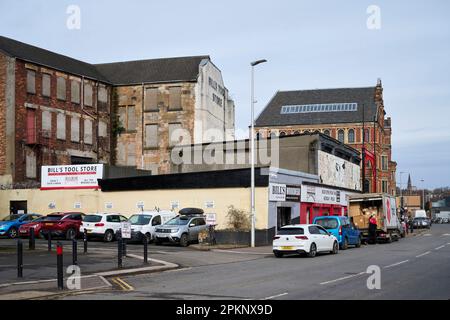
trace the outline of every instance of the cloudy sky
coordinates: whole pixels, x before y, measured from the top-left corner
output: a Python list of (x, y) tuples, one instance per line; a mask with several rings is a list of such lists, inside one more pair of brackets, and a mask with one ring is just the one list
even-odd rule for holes
[[(250, 122), (250, 75), (249, 62), (263, 57), (270, 62), (257, 67), (256, 80), (257, 112), (261, 110), (277, 90), (374, 86), (378, 78), (382, 78), (386, 111), (393, 121), (393, 157), (398, 163), (398, 172), (410, 172), (415, 186), (431, 188), (450, 185), (450, 2), (446, 0), (414, 1), (355, 0), (339, 1), (301, 0), (283, 1), (210, 1), (145, 1), (141, 0), (113, 1), (109, 0), (83, 1), (45, 0), (12, 1), (0, 0), (0, 34), (92, 63), (165, 57), (209, 54), (222, 71), (228, 88), (236, 103), (236, 120), (238, 128), (246, 128)], [(69, 5), (77, 5), (81, 11), (81, 29), (73, 30), (66, 28)], [(370, 5), (379, 6), (381, 15), (380, 29), (369, 29), (366, 24), (370, 16), (366, 11)], [(402, 180), (406, 184), (407, 174), (402, 174)]]

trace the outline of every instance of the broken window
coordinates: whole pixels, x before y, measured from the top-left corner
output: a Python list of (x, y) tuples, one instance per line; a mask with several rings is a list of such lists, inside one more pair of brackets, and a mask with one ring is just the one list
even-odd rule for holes
[(158, 125), (156, 124), (147, 124), (145, 127), (145, 146), (148, 148), (154, 148), (158, 147)]
[(170, 87), (169, 90), (169, 110), (177, 110), (181, 109), (181, 87)]
[(44, 73), (42, 76), (42, 95), (46, 97), (50, 97), (51, 93), (51, 75), (47, 74)]
[(76, 80), (72, 80), (71, 83), (71, 101), (74, 103), (79, 104), (80, 102), (80, 82)]
[(36, 72), (33, 70), (27, 70), (27, 93), (30, 93), (35, 94), (36, 92), (36, 87), (35, 82)]
[(57, 79), (57, 99), (62, 100), (66, 100), (66, 79), (63, 77), (59, 76)]
[(57, 115), (57, 139), (64, 140), (66, 139), (66, 117), (64, 113), (59, 112)]

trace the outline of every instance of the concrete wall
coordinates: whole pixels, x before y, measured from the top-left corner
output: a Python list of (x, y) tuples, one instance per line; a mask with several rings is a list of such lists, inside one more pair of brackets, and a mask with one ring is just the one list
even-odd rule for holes
[[(118, 212), (127, 216), (138, 212), (137, 203), (143, 201), (146, 210), (151, 210), (157, 207), (161, 209), (171, 209), (171, 202), (178, 202), (180, 209), (184, 207), (196, 207), (203, 208), (206, 213), (216, 213), (217, 220), (219, 229), (227, 228), (227, 207), (231, 205), (250, 213), (250, 188), (226, 188), (224, 189), (201, 189), (179, 190), (161, 190), (114, 192), (104, 192), (92, 190), (72, 190), (42, 191), (35, 189), (9, 190), (0, 190), (0, 219), (9, 213), (9, 203), (14, 200), (27, 201), (28, 205), (28, 212), (47, 214), (57, 211), (80, 211), (85, 213), (94, 212)], [(268, 223), (268, 187), (257, 187), (256, 192), (256, 208), (257, 212), (256, 227), (260, 229), (267, 229)], [(206, 202), (214, 201), (214, 208), (206, 209)], [(76, 202), (81, 203), (81, 209), (73, 209)], [(113, 209), (105, 209), (106, 203), (112, 203)], [(52, 201), (56, 207), (49, 210), (49, 205)]]

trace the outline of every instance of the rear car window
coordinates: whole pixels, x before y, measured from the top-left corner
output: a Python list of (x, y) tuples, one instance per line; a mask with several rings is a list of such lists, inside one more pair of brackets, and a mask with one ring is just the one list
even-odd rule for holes
[(303, 228), (283, 228), (279, 230), (277, 234), (280, 235), (303, 235), (304, 233), (304, 232)]
[(98, 215), (88, 215), (83, 218), (84, 223), (85, 222), (90, 222), (94, 223), (99, 222), (102, 220), (102, 216)]
[(61, 220), (63, 216), (61, 215), (48, 215), (45, 219), (45, 220), (52, 221), (57, 221)]
[(338, 223), (337, 219), (331, 218), (323, 218), (325, 219), (320, 219), (316, 220), (316, 224), (321, 226), (326, 229), (334, 229), (338, 228)]

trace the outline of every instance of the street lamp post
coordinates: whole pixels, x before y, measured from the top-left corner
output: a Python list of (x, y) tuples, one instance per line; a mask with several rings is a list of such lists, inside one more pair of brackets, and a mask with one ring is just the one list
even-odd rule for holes
[(402, 208), (403, 206), (403, 199), (402, 184), (402, 174), (407, 173), (405, 172), (400, 172), (400, 204)]
[(421, 209), (425, 210), (425, 192), (424, 179), (419, 180), (422, 182), (422, 194), (423, 208)]
[(255, 247), (255, 226), (256, 222), (255, 201), (255, 143), (254, 134), (255, 136), (254, 127), (254, 106), (255, 102), (254, 93), (254, 67), (259, 64), (267, 62), (264, 58), (263, 60), (258, 60), (251, 63), (251, 247)]

